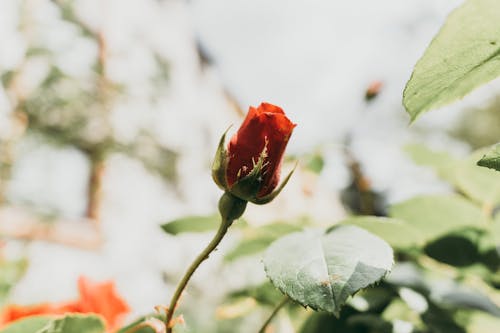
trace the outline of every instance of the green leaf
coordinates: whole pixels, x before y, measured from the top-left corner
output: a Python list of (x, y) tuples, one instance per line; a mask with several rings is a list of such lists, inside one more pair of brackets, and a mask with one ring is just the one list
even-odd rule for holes
[(249, 297), (241, 297), (239, 298), (233, 298), (229, 300), (223, 304), (217, 307), (216, 312), (216, 316), (218, 320), (231, 320), (237, 318), (245, 317), (258, 308), (258, 304), (253, 298)]
[(410, 156), (415, 163), (419, 165), (432, 167), (441, 178), (452, 183), (454, 182), (454, 169), (458, 160), (448, 153), (440, 151), (435, 151), (423, 145), (419, 144), (411, 144), (404, 147), (405, 152)]
[(340, 222), (342, 224), (348, 224), (357, 226), (367, 230), (383, 239), (395, 248), (405, 248), (422, 245), (424, 242), (424, 237), (419, 230), (404, 221), (392, 218), (369, 216), (360, 216), (358, 217), (351, 217)]
[(394, 266), (390, 275), (388, 275), (385, 281), (388, 283), (398, 287), (404, 287), (412, 289), (423, 295), (428, 295), (430, 292), (430, 286), (426, 280), (424, 275), (419, 267), (417, 267), (414, 263), (408, 262), (404, 262), (402, 263), (398, 263)]
[(277, 238), (293, 232), (301, 231), (301, 228), (297, 226), (285, 223), (278, 223), (278, 222), (255, 228), (248, 228), (244, 230), (244, 239), (223, 258), (227, 261), (233, 261), (242, 257), (256, 254), (263, 251)]
[(41, 316), (34, 316), (19, 320), (0, 330), (0, 333), (105, 333), (105, 325), (101, 318), (95, 315), (70, 314), (62, 318), (57, 319)]
[(432, 167), (440, 177), (454, 186), (468, 197), (481, 204), (492, 207), (496, 204), (500, 203), (500, 174), (492, 170), (477, 167), (476, 162), (486, 151), (480, 150), (473, 153), (468, 157), (461, 160), (455, 158), (446, 152), (440, 152), (434, 151), (422, 145), (409, 145), (404, 148), (417, 164)]
[(4, 303), (11, 289), (19, 280), (24, 274), (26, 270), (29, 262), (25, 259), (19, 259), (21, 260), (5, 261), (0, 261), (0, 304)]
[(212, 216), (190, 216), (174, 220), (164, 224), (160, 226), (165, 232), (172, 235), (176, 235), (181, 233), (185, 233), (192, 232), (196, 233), (212, 231), (216, 230), (220, 224), (220, 218), (217, 214)]
[(389, 216), (406, 221), (421, 232), (427, 241), (431, 241), (452, 231), (460, 229), (464, 227), (475, 227), (480, 228), (486, 226), (487, 220), (478, 207), (462, 197), (455, 195), (432, 195), (415, 197), (404, 202), (391, 206)]
[[(484, 242), (487, 244), (483, 250), (483, 254), (482, 263), (486, 265), (489, 269), (493, 271), (497, 271), (500, 267), (500, 214), (497, 213), (492, 223), (488, 224), (488, 235), (492, 238), (487, 240), (491, 242)], [(495, 275), (496, 278), (499, 275)]]
[(478, 167), (475, 162), (484, 154), (484, 150), (480, 150), (475, 152), (461, 163), (460, 162), (455, 171), (455, 186), (467, 196), (475, 201), (492, 209), (495, 205), (500, 204), (500, 173), (493, 170)]
[(326, 313), (315, 313), (310, 316), (303, 325), (300, 330), (300, 333), (330, 333), (334, 332), (345, 333), (375, 332), (380, 333), (392, 333), (393, 331), (392, 324), (384, 320), (378, 315), (367, 313), (358, 313), (353, 309), (347, 308), (346, 315), (342, 315), (342, 317), (338, 318)]
[(394, 291), (389, 288), (382, 286), (374, 286), (374, 287), (363, 290), (358, 293), (349, 301), (349, 305), (357, 310), (361, 312), (378, 312), (384, 309), (391, 301), (394, 296)]
[(330, 314), (326, 313), (313, 313), (305, 322), (301, 328), (299, 333), (326, 333), (339, 332), (348, 333), (353, 332), (352, 328), (348, 328), (348, 327), (344, 319), (344, 315), (340, 318), (336, 318)]
[(228, 298), (231, 299), (245, 298), (249, 297), (254, 299), (258, 303), (263, 305), (274, 306), (282, 299), (282, 294), (269, 282), (267, 281), (261, 285), (253, 286), (244, 289), (235, 291), (229, 294)]
[(285, 294), (302, 305), (332, 313), (338, 316), (341, 308), (345, 303), (348, 297), (382, 279), (391, 269), (393, 261), (393, 253), (391, 248), (386, 242), (365, 230), (355, 226), (347, 225), (341, 225), (324, 232), (313, 230), (294, 233), (283, 237), (274, 242), (267, 250), (264, 259), (265, 270), (272, 283)]
[(316, 153), (309, 155), (305, 157), (306, 161), (305, 162), (305, 166), (306, 168), (314, 173), (319, 174), (321, 173), (323, 169), (325, 164), (325, 160), (320, 152), (316, 152)]
[[(302, 227), (298, 226), (298, 225), (280, 222), (277, 222), (268, 224), (255, 228), (254, 234), (263, 236), (267, 236), (277, 238), (293, 232), (301, 231)], [(297, 224), (301, 224), (298, 221)]]
[(4, 328), (0, 330), (0, 333), (32, 333), (39, 332), (39, 330), (45, 327), (52, 319), (47, 317), (41, 316), (31, 316), (33, 317), (28, 317), (24, 319), (18, 320), (12, 323)]
[(449, 307), (467, 309), (472, 309), (485, 312), (497, 317), (500, 317), (500, 307), (493, 302), (488, 296), (479, 291), (466, 288), (457, 284), (448, 290), (438, 290), (433, 295), (434, 300), (441, 305)]
[(352, 332), (361, 332), (365, 331), (381, 333), (392, 333), (394, 332), (392, 324), (382, 319), (379, 314), (365, 313), (361, 313), (349, 317), (346, 321), (349, 327), (352, 327)]
[(469, 319), (467, 323), (467, 332), (493, 333), (497, 333), (500, 326), (500, 319), (480, 312), (474, 312), (469, 314)]
[(462, 97), (480, 85), (492, 80), (500, 75), (500, 2), (496, 0), (468, 0), (460, 7), (450, 14), (446, 22), (416, 65), (409, 81), (406, 86), (403, 97), (403, 103), (413, 122), (423, 112), (443, 106)]
[(477, 163), (477, 165), (493, 169), (497, 171), (500, 171), (500, 143), (498, 143), (490, 149), (490, 151), (485, 154)]
[(275, 240), (275, 238), (269, 237), (258, 238), (245, 240), (241, 242), (233, 249), (225, 255), (224, 260), (230, 262), (243, 257), (247, 256), (254, 255), (263, 251)]
[(82, 315), (72, 314), (59, 319), (52, 320), (43, 328), (35, 332), (38, 333), (105, 333), (105, 326), (103, 320), (99, 317), (95, 315)]
[(458, 267), (462, 267), (472, 265), (478, 262), (482, 259), (481, 255), (480, 242), (486, 231), (473, 228), (465, 228), (465, 229), (453, 232), (433, 241), (425, 246), (424, 251), (427, 255), (441, 262)]
[(452, 164), (457, 161), (452, 155), (446, 152), (433, 150), (424, 145), (420, 144), (409, 144), (404, 147), (405, 152), (409, 154), (413, 161), (419, 165), (429, 166), (433, 167), (437, 169), (446, 168)]
[(489, 229), (494, 240), (496, 244), (500, 246), (500, 213), (499, 214), (498, 212), (493, 220), (493, 224), (492, 222), (489, 226)]
[(402, 320), (413, 324), (414, 326), (421, 325), (420, 319), (418, 315), (415, 310), (411, 309), (406, 302), (399, 298), (394, 298), (390, 304), (385, 308), (382, 314), (382, 318), (389, 321)]
[(432, 303), (429, 303), (427, 311), (420, 316), (422, 320), (428, 328), (428, 332), (445, 333), (467, 333), (455, 320), (451, 312), (444, 309)]

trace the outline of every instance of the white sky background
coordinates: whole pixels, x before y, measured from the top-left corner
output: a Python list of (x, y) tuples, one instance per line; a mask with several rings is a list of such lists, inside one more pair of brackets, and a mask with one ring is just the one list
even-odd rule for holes
[[(81, 272), (96, 278), (115, 278), (121, 291), (133, 306), (135, 313), (145, 313), (158, 303), (167, 302), (171, 291), (162, 283), (160, 273), (163, 269), (176, 278), (206, 240), (204, 236), (172, 238), (162, 235), (158, 228), (160, 222), (186, 214), (212, 213), (219, 193), (211, 181), (208, 167), (218, 138), (230, 123), (238, 124), (239, 119), (224, 102), (221, 87), (226, 87), (245, 108), (266, 101), (282, 106), (292, 120), (298, 124), (290, 142), (290, 152), (304, 153), (322, 144), (332, 148), (326, 150), (327, 164), (314, 200), (298, 205), (295, 201), (299, 180), (294, 180), (281, 203), (259, 210), (269, 214), (263, 217), (252, 207), (248, 214), (261, 222), (270, 216), (283, 217), (312, 211), (323, 219), (341, 215), (330, 200), (348, 180), (338, 147), (347, 132), (353, 133), (353, 151), (363, 163), (376, 188), (386, 192), (390, 201), (402, 200), (414, 194), (446, 190), (431, 173), (414, 166), (399, 149), (405, 142), (420, 141), (462, 153), (468, 149), (452, 140), (441, 132), (452, 124), (463, 105), (476, 103), (477, 98), (424, 116), (412, 127), (401, 105), (402, 91), (414, 65), (451, 10), (462, 2), (457, 0), (382, 0), (376, 1), (290, 0), (197, 0), (186, 2), (178, 0), (76, 0), (79, 15), (90, 25), (104, 30), (110, 45), (109, 76), (127, 86), (130, 95), (118, 102), (112, 112), (117, 135), (130, 142), (140, 128), (149, 128), (168, 146), (183, 152), (179, 165), (183, 190), (182, 197), (147, 173), (135, 162), (118, 155), (110, 158), (105, 182), (104, 217), (103, 226), (107, 243), (100, 253), (72, 250), (57, 245), (34, 242), (28, 249), (32, 265), (26, 277), (13, 293), (14, 301), (27, 302), (64, 299), (75, 293), (76, 278)], [(40, 203), (58, 205), (66, 214), (79, 214), (83, 209), (84, 183), (70, 180), (86, 176), (88, 165), (72, 152), (51, 152), (45, 147), (26, 157), (16, 170), (11, 192), (13, 196), (30, 196)], [(89, 59), (95, 55), (95, 46), (84, 39), (79, 39), (61, 24), (48, 1), (32, 0), (41, 11), (36, 15), (44, 27), (41, 39), (61, 52), (56, 61), (74, 76), (85, 76)], [(25, 48), (24, 39), (15, 28), (19, 0), (0, 1), (0, 70), (15, 68), (22, 58)], [(146, 102), (147, 82), (152, 70), (152, 49), (169, 58), (171, 80), (160, 103), (154, 109)], [(211, 281), (217, 286), (236, 286), (254, 278), (244, 267), (237, 281), (212, 281), (210, 275), (219, 269), (216, 257), (195, 276), (194, 282)], [(213, 59), (216, 67), (204, 72), (200, 70), (194, 45), (197, 38)], [(363, 100), (366, 86), (376, 79), (385, 83), (381, 95), (369, 106)], [(0, 89), (0, 131), (6, 133), (9, 129), (4, 120), (10, 106)], [(39, 73), (44, 64), (34, 63), (32, 73)], [(70, 182), (75, 185), (75, 196), (67, 195)], [(256, 264), (257, 278), (261, 278), (261, 267)]]
[(223, 80), (240, 99), (243, 105), (254, 104), (259, 100), (268, 100), (284, 106), (299, 124), (295, 146), (306, 146), (331, 139), (338, 139), (359, 120), (360, 114), (365, 108), (362, 96), (367, 85), (375, 79), (385, 82), (383, 102), (372, 109), (371, 113), (384, 113), (389, 109), (402, 115), (401, 94), (412, 67), (438, 29), (446, 14), (462, 1), (441, 1), (429, 0), (399, 1), (395, 0), (371, 1), (358, 0), (352, 1), (293, 1), (199, 0), (193, 2), (194, 23), (203, 42), (216, 61)]

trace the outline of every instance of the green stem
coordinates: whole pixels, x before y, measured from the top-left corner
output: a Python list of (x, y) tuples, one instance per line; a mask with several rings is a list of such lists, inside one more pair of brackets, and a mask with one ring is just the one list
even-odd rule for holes
[(271, 314), (265, 322), (261, 328), (258, 332), (260, 333), (264, 333), (269, 324), (270, 324), (279, 311), (290, 301), (290, 298), (287, 296), (285, 296), (281, 302), (277, 305)]
[(202, 262), (208, 258), (210, 254), (214, 251), (224, 237), (233, 221), (228, 219), (223, 219), (221, 223), (217, 232), (214, 237), (205, 249), (199, 254), (191, 265), (178, 285), (176, 290), (172, 298), (169, 306), (166, 318), (165, 323), (167, 327), (167, 333), (172, 333), (172, 328), (170, 323), (174, 315), (175, 310), (179, 299), (182, 293), (193, 274)]

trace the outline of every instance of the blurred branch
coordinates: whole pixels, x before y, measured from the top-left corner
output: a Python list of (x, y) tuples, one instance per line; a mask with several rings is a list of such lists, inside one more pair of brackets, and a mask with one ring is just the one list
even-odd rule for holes
[(105, 162), (101, 160), (91, 161), (91, 169), (88, 186), (88, 200), (86, 213), (86, 217), (97, 223), (100, 221), (100, 213), (102, 194), (102, 181), (105, 169)]
[[(97, 65), (96, 92), (98, 103), (98, 108), (102, 110), (100, 121), (104, 122), (107, 130), (106, 142), (113, 129), (109, 123), (108, 114), (111, 107), (113, 86), (106, 75), (106, 70), (108, 50), (106, 39), (103, 31), (94, 31), (78, 17), (73, 9), (71, 1), (56, 0), (55, 2), (61, 10), (63, 18), (67, 21), (71, 22), (80, 27), (84, 33), (92, 37), (97, 41), (98, 47)], [(86, 215), (93, 223), (100, 223), (100, 216), (101, 186), (104, 173), (104, 163), (105, 155), (101, 146), (101, 142), (97, 142), (87, 147), (86, 151), (91, 163), (89, 180), (88, 185), (88, 203)]]
[(84, 35), (94, 37), (92, 38), (98, 39), (98, 34), (85, 23), (79, 19), (72, 7), (73, 1), (63, 0), (52, 0), (53, 3), (60, 8), (63, 19), (69, 22), (73, 23), (81, 28)]
[(226, 100), (230, 106), (239, 116), (243, 118), (246, 114), (246, 113), (241, 106), (234, 95), (225, 87), (223, 87), (224, 96)]
[[(215, 61), (203, 44), (200, 40), (195, 41), (195, 46), (198, 57), (200, 67), (202, 71), (207, 68), (216, 66)], [(224, 96), (229, 105), (240, 117), (244, 117), (246, 114), (245, 110), (243, 110), (240, 104), (234, 94), (230, 91), (228, 87), (221, 82), (223, 93)]]
[(133, 143), (125, 145), (116, 143), (114, 147), (114, 151), (123, 153), (132, 158), (136, 159), (141, 162), (144, 167), (150, 172), (155, 174), (170, 182), (175, 182), (177, 175), (175, 166), (178, 156), (177, 152), (162, 146), (152, 135), (142, 130), (136, 137)]
[(359, 162), (348, 149), (344, 149), (344, 151), (352, 180), (351, 184), (341, 192), (341, 198), (343, 203), (349, 207), (355, 214), (384, 216), (386, 215), (385, 208), (385, 198), (379, 193), (373, 191), (370, 180), (364, 174), (361, 166)]
[(266, 332), (269, 325), (275, 317), (280, 310), (289, 302), (292, 300), (287, 296), (284, 296), (284, 297), (280, 303), (275, 307), (273, 311), (264, 323), (263, 325), (258, 332), (260, 333), (264, 333)]
[[(39, 141), (61, 146), (73, 146), (83, 152), (88, 158), (91, 164), (88, 182), (88, 198), (86, 214), (87, 221), (97, 224), (100, 218), (100, 209), (101, 191), (105, 160), (111, 152), (122, 152), (139, 160), (149, 171), (153, 171), (169, 181), (175, 179), (175, 163), (177, 154), (163, 146), (150, 136), (148, 138), (142, 133), (130, 144), (123, 144), (117, 141), (114, 135), (109, 113), (116, 98), (121, 91), (119, 86), (107, 77), (106, 70), (109, 51), (104, 32), (94, 29), (79, 18), (73, 7), (74, 2), (65, 0), (51, 0), (60, 9), (62, 19), (71, 23), (80, 28), (83, 34), (97, 42), (98, 52), (94, 64), (94, 75), (91, 82), (83, 82), (67, 75), (53, 64), (48, 74), (33, 93), (27, 94), (21, 90), (20, 79), (22, 75), (24, 62), (20, 68), (2, 75), (2, 82), (7, 88), (14, 110), (12, 119), (18, 123), (14, 127), (19, 128), (20, 137), (26, 130), (39, 136)], [(0, 201), (3, 196), (2, 187), (10, 177), (10, 167), (14, 163), (13, 148), (14, 142), (0, 142)], [(161, 78), (167, 78), (168, 63), (158, 58)], [(41, 54), (39, 48), (32, 52), (30, 48), (25, 56), (24, 63), (30, 57)], [(24, 19), (22, 23), (23, 29), (31, 28), (29, 20)], [(41, 49), (42, 55), (51, 56), (50, 50)], [(36, 227), (35, 235), (40, 235), (40, 230)], [(26, 1), (26, 7), (34, 2)], [(20, 236), (29, 238), (33, 236), (31, 232), (29, 236)]]
[[(10, 117), (11, 127), (10, 136), (1, 140), (0, 138), (0, 205), (6, 201), (5, 188), (6, 190), (6, 184), (11, 175), (12, 166), (15, 158), (14, 155), (14, 148), (15, 144), (24, 134), (28, 125), (28, 120), (22, 109), (22, 105), (26, 94), (22, 91), (20, 83), (20, 76), (26, 64), (26, 57), (21, 63), (17, 69), (2, 74), (2, 80), (1, 84), (3, 85), (12, 108)], [(22, 27), (26, 27), (26, 23), (21, 25)]]
[(348, 166), (351, 172), (353, 186), (359, 194), (359, 208), (360, 212), (364, 215), (373, 215), (375, 211), (373, 199), (371, 193), (371, 184), (368, 178), (362, 172), (360, 164), (352, 155), (348, 155)]
[(99, 248), (103, 241), (99, 231), (93, 223), (87, 219), (73, 220), (59, 220), (48, 222), (41, 221), (40, 218), (21, 209), (12, 207), (4, 207), (0, 209), (0, 233), (3, 237), (19, 239), (49, 241), (83, 249), (94, 250)]

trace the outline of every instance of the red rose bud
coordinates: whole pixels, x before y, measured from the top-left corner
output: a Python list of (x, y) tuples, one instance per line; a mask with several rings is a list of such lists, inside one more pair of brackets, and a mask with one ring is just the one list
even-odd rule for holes
[(283, 156), (287, 144), (293, 130), (296, 125), (289, 120), (281, 108), (267, 103), (262, 103), (258, 108), (250, 107), (247, 116), (238, 131), (231, 139), (227, 148), (225, 148), (225, 133), (221, 139), (214, 163), (212, 173), (214, 180), (223, 190), (240, 199), (258, 204), (268, 203), (277, 196), (289, 179), (293, 171), (286, 177), (282, 184), (278, 187)]

